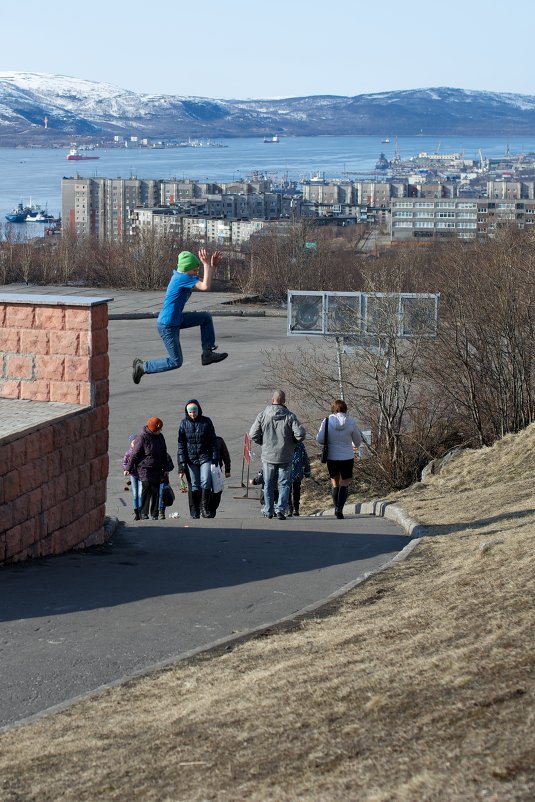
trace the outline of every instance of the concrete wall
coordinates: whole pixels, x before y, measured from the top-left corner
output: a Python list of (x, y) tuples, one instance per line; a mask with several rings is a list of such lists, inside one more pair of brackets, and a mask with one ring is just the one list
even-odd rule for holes
[(108, 456), (109, 387), (108, 382), (108, 299), (61, 296), (20, 296), (0, 295), (0, 563), (59, 553), (103, 542)]

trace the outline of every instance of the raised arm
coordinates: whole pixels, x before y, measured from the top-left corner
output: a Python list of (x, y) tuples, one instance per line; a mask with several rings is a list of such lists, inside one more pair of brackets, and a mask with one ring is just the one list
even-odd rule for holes
[(195, 284), (195, 290), (208, 291), (211, 289), (212, 280), (218, 265), (222, 258), (221, 252), (216, 251), (209, 257), (208, 252), (204, 247), (198, 251), (198, 256), (203, 265), (203, 278)]

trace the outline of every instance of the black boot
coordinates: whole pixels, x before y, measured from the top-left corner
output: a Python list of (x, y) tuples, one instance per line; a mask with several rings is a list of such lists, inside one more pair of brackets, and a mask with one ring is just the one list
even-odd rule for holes
[(216, 345), (214, 348), (205, 350), (202, 353), (201, 361), (203, 366), (213, 364), (222, 361), (227, 358), (228, 354), (226, 353), (215, 353)]
[(191, 496), (191, 502), (190, 509), (191, 517), (195, 519), (199, 519), (200, 517), (201, 493), (201, 491), (192, 491)]
[(201, 504), (201, 514), (203, 518), (213, 518), (214, 516), (210, 507), (210, 503), (211, 489), (202, 489)]
[(331, 492), (335, 511), (335, 515), (338, 507), (338, 499), (340, 487), (336, 486), (332, 488)]
[(343, 508), (347, 499), (348, 494), (348, 490), (347, 486), (340, 486), (339, 490), (337, 503), (335, 509), (335, 514), (338, 519), (344, 519)]
[(145, 374), (144, 367), (144, 362), (139, 358), (135, 358), (133, 362), (133, 368), (132, 377), (135, 384), (139, 384), (141, 377)]

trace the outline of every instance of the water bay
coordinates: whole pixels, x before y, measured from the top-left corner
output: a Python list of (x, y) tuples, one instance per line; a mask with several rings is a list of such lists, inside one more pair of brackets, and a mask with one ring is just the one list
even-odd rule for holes
[[(55, 148), (42, 149), (0, 148), (0, 222), (4, 223), (6, 214), (19, 203), (39, 203), (57, 217), (61, 211), (61, 178), (73, 176), (115, 178), (190, 178), (199, 180), (230, 181), (245, 177), (253, 171), (262, 172), (276, 180), (286, 177), (297, 180), (319, 172), (330, 178), (350, 177), (356, 180), (372, 171), (381, 151), (390, 159), (394, 156), (395, 137), (386, 131), (383, 139), (389, 137), (391, 142), (385, 144), (378, 136), (336, 136), (281, 138), (278, 143), (264, 143), (262, 138), (228, 139), (220, 142), (227, 147), (137, 148), (102, 148), (95, 152), (100, 156), (98, 161), (72, 162), (66, 161), (67, 149)], [(518, 154), (535, 150), (535, 136), (507, 137), (414, 136), (398, 138), (400, 157), (405, 160), (421, 151), (446, 153), (463, 152), (466, 158), (478, 158), (480, 149), (485, 157), (497, 157), (505, 153)], [(33, 224), (22, 224), (26, 228), (41, 228)]]

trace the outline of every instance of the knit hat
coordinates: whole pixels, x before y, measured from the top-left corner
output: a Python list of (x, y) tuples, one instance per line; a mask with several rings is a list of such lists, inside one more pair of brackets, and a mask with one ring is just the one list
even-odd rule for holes
[(152, 417), (147, 420), (146, 426), (148, 430), (154, 433), (158, 432), (162, 429), (163, 425), (162, 420), (157, 417)]
[(177, 271), (183, 273), (187, 272), (200, 266), (201, 262), (196, 255), (188, 251), (183, 251), (178, 254)]

